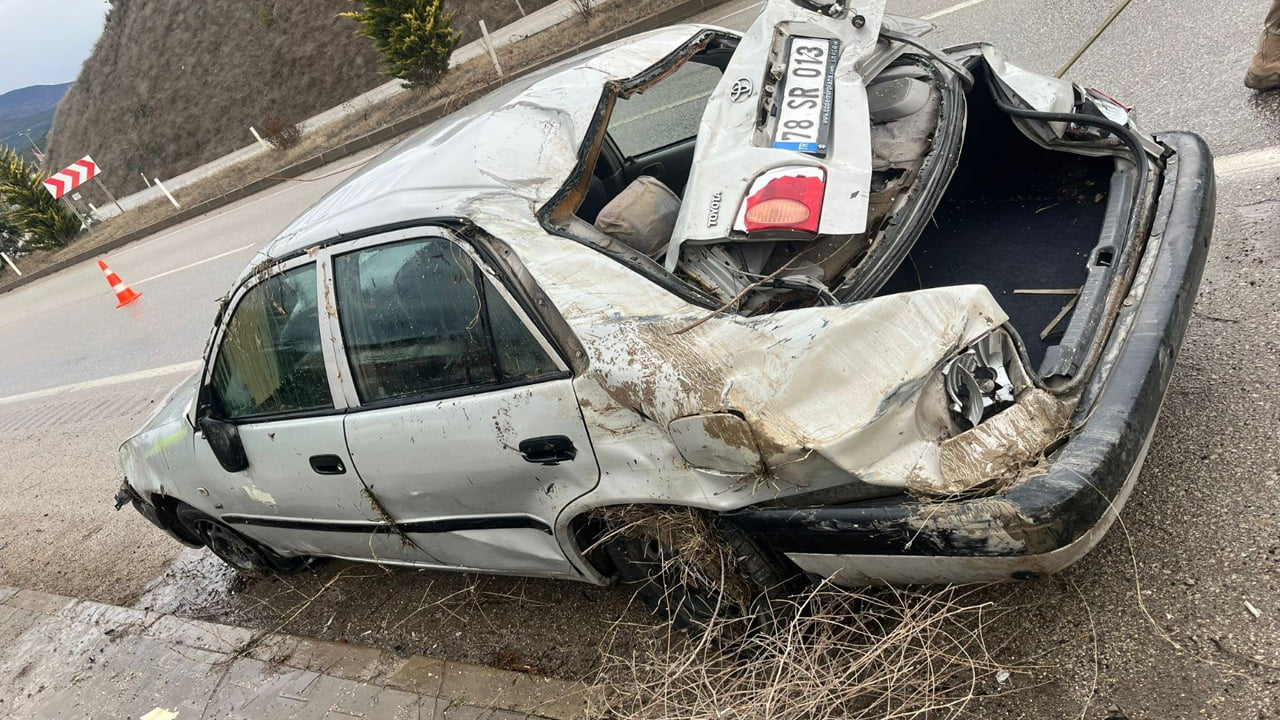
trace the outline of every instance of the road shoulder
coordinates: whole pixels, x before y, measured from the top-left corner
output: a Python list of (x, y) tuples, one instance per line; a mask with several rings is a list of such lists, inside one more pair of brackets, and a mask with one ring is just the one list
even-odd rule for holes
[(174, 616), (0, 586), (0, 642), (13, 649), (0, 664), (0, 715), (11, 718), (66, 717), (143, 717), (160, 708), (155, 717), (175, 717), (325, 718), (339, 715), (364, 718), (506, 718), (538, 717), (565, 720), (581, 715), (583, 686), (558, 680), (417, 656), (401, 657), (385, 651), (178, 618)]

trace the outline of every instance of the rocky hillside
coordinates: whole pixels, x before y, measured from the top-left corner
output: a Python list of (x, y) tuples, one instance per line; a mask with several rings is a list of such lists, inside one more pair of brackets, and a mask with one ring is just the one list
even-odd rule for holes
[[(143, 189), (142, 171), (150, 177), (171, 177), (253, 142), (247, 127), (260, 127), (269, 115), (297, 121), (336, 105), (387, 80), (369, 40), (355, 35), (356, 23), (336, 16), (355, 7), (347, 0), (112, 0), (103, 35), (58, 109), (50, 137), (49, 167), (61, 167), (88, 153), (104, 168), (104, 179), (117, 195)], [(483, 18), (493, 28), (519, 17), (516, 0), (445, 0), (457, 14), (453, 25), (467, 36), (476, 34), (476, 19)], [(549, 0), (520, 0), (526, 12), (548, 4)]]

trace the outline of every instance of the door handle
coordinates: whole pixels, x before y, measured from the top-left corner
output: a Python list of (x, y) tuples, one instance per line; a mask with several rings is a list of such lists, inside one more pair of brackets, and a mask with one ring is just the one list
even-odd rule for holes
[(570, 439), (564, 436), (546, 436), (521, 441), (518, 446), (518, 450), (527, 462), (551, 466), (574, 460), (577, 454), (577, 450)]
[(317, 474), (326, 475), (338, 475), (345, 474), (346, 470), (345, 465), (340, 457), (336, 455), (318, 455), (310, 457), (310, 464), (312, 468)]

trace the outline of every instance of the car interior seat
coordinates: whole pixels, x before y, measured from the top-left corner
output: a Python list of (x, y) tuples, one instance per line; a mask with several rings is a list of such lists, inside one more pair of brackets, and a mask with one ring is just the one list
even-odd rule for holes
[(594, 228), (615, 238), (648, 257), (654, 258), (664, 253), (675, 230), (681, 204), (680, 198), (662, 182), (650, 176), (641, 176), (628, 185), (621, 193), (606, 204), (594, 221)]

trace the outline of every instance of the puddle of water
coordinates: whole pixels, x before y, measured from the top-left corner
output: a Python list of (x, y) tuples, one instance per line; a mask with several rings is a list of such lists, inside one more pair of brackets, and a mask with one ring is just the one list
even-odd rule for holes
[(238, 603), (235, 596), (247, 588), (249, 581), (205, 549), (186, 548), (163, 573), (148, 584), (133, 607), (162, 613), (193, 616), (214, 614), (225, 617), (234, 616)]

